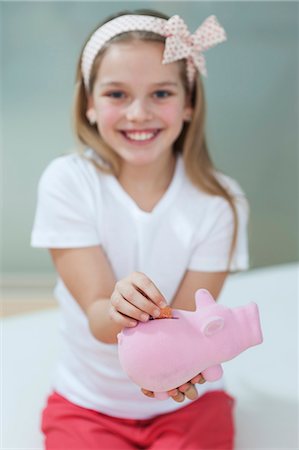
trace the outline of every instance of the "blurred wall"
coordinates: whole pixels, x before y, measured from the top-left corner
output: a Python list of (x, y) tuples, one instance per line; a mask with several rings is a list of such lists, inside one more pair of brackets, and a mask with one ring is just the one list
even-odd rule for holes
[(69, 2), (1, 2), (2, 77), (1, 82), (3, 166), (2, 263), (3, 274), (51, 273), (53, 269), (47, 251), (30, 249), (30, 235), (35, 206), (37, 185), (41, 172), (52, 159), (75, 148), (70, 113), (72, 101), (75, 69), (82, 44), (92, 29), (106, 16), (121, 9), (147, 7), (158, 9), (170, 15), (181, 14), (193, 32), (209, 14), (215, 14), (229, 35), (226, 43), (206, 53), (208, 76), (204, 81), (208, 106), (207, 130), (210, 149), (217, 167), (237, 179), (247, 194), (251, 205), (250, 236), (251, 267), (255, 267), (289, 262), (298, 260), (298, 13), (299, 4), (292, 2), (141, 2)]

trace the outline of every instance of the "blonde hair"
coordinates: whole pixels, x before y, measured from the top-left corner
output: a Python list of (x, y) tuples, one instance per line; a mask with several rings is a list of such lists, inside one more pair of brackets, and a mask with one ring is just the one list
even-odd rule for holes
[[(173, 145), (173, 153), (182, 155), (187, 175), (193, 184), (201, 190), (211, 195), (223, 197), (228, 203), (232, 212), (234, 225), (233, 230), (227, 268), (229, 270), (236, 244), (238, 228), (238, 217), (235, 202), (235, 198), (223, 184), (218, 179), (214, 165), (209, 154), (205, 132), (206, 106), (203, 84), (200, 75), (197, 75), (192, 92), (190, 90), (186, 73), (186, 65), (184, 60), (180, 60), (180, 73), (186, 95), (191, 97), (193, 113), (191, 122), (185, 122), (180, 135)], [(93, 149), (100, 156), (99, 161), (93, 161), (99, 170), (118, 176), (120, 167), (120, 160), (118, 155), (103, 141), (95, 125), (91, 125), (86, 117), (87, 105), (87, 94), (81, 70), (81, 60), (84, 47), (83, 47), (77, 68), (74, 104), (74, 124), (75, 132), (80, 144), (83, 144), (82, 151), (87, 146)], [(119, 34), (113, 38), (100, 50), (95, 59), (91, 72), (88, 92), (92, 92), (99, 66), (105, 51), (111, 43), (123, 41), (138, 40), (165, 42), (165, 38), (155, 33), (146, 31), (132, 31)], [(150, 10), (137, 10), (133, 12), (124, 11), (108, 18), (100, 26), (114, 18), (126, 14), (143, 14), (168, 19), (166, 15)], [(103, 164), (99, 163), (102, 159)]]

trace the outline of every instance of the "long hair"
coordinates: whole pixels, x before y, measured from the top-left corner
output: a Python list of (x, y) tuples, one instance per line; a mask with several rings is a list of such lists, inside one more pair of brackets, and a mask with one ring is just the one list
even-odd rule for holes
[[(203, 85), (200, 74), (198, 73), (191, 93), (186, 73), (186, 60), (179, 60), (180, 74), (186, 95), (191, 97), (193, 112), (191, 122), (185, 122), (179, 136), (173, 145), (173, 153), (182, 155), (184, 162), (186, 173), (192, 183), (201, 190), (211, 195), (223, 197), (228, 203), (231, 209), (233, 218), (233, 229), (227, 267), (229, 270), (236, 244), (238, 228), (238, 219), (235, 198), (230, 192), (220, 181), (208, 150), (205, 131), (206, 105)], [(120, 168), (120, 160), (118, 155), (104, 142), (97, 129), (96, 125), (91, 125), (86, 117), (87, 105), (87, 94), (81, 69), (81, 61), (84, 45), (79, 60), (77, 68), (73, 114), (75, 133), (79, 141), (81, 152), (87, 146), (93, 149), (100, 156), (99, 161), (93, 161), (99, 170), (118, 176)], [(92, 92), (98, 70), (105, 51), (112, 42), (139, 40), (165, 42), (165, 38), (155, 33), (146, 31), (132, 31), (122, 33), (110, 39), (97, 54), (91, 70), (88, 91)], [(106, 19), (100, 26), (116, 17), (127, 14), (142, 14), (166, 19), (170, 17), (155, 11), (142, 9), (133, 11), (123, 11)]]

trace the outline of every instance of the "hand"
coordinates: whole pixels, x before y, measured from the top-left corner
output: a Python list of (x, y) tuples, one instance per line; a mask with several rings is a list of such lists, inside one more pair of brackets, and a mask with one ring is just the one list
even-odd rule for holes
[(109, 313), (112, 320), (124, 327), (132, 327), (137, 325), (138, 321), (146, 322), (151, 316), (155, 318), (160, 315), (160, 309), (166, 306), (166, 302), (162, 294), (151, 280), (143, 273), (135, 272), (127, 277), (122, 279), (115, 284), (115, 287), (110, 299), (111, 303)]
[[(202, 375), (203, 374), (198, 374), (198, 375), (192, 378), (189, 382), (182, 385), (175, 389), (168, 391), (168, 395), (175, 401), (178, 402), (182, 402), (186, 399), (184, 398), (186, 397), (191, 400), (196, 400), (198, 396), (198, 394), (197, 390), (195, 386), (196, 383), (202, 384), (206, 382), (206, 381)], [(149, 397), (154, 398), (154, 392), (146, 390), (142, 388), (141, 390), (143, 394)]]

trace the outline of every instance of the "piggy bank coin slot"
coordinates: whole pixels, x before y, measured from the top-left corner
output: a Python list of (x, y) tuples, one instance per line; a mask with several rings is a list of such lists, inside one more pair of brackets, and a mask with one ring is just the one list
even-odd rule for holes
[(201, 329), (202, 333), (206, 336), (211, 336), (218, 333), (219, 332), (223, 329), (224, 325), (224, 320), (222, 317), (218, 317), (214, 316), (216, 317), (211, 317), (206, 320)]

